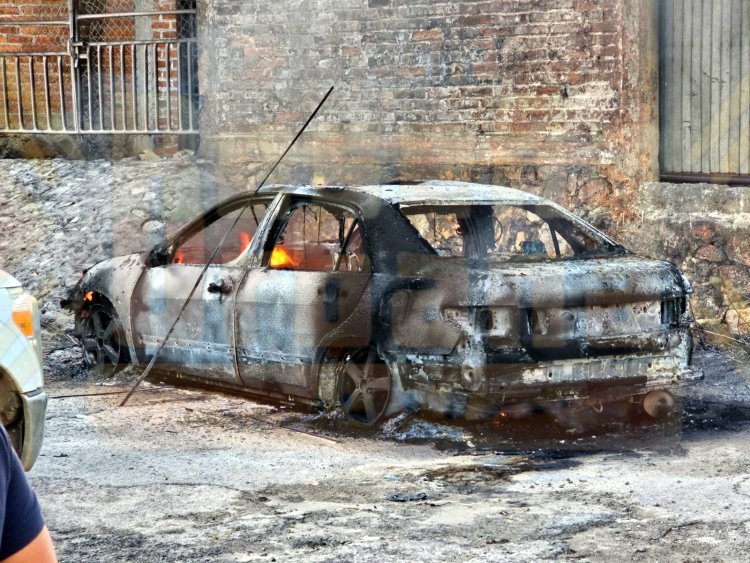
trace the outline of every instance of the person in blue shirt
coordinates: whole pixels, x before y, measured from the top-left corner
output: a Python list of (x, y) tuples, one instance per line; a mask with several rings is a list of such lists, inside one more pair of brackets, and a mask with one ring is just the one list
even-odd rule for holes
[(36, 496), (31, 488), (17, 456), (11, 445), (5, 429), (0, 424), (0, 563), (56, 563), (57, 560), (49, 532), (44, 522)]

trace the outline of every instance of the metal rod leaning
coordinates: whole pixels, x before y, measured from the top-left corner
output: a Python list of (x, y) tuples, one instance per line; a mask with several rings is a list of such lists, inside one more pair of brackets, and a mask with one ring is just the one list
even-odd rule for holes
[[(249, 204), (249, 202), (243, 206), (231, 225), (223, 235), (220, 241), (207, 260), (170, 328), (154, 353), (149, 363), (120, 404), (122, 408), (149, 374), (165, 345), (175, 328), (192, 297), (204, 278), (205, 274), (219, 251), (223, 246), (229, 234), (233, 231)], [(289, 145), (275, 163), (268, 173), (258, 185), (253, 194), (257, 193), (265, 183), (281, 161), (300, 137), (332, 92), (333, 85), (328, 91)]]

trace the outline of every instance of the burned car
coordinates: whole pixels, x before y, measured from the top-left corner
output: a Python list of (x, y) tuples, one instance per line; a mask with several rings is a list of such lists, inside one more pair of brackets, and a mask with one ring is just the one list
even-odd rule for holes
[[(195, 382), (275, 399), (338, 409), (354, 424), (372, 427), (400, 409), (418, 407), (459, 417), (476, 418), (498, 416), (521, 403), (541, 408), (567, 401), (597, 410), (610, 403), (629, 404), (654, 416), (668, 412), (674, 401), (672, 390), (700, 376), (690, 367), (692, 344), (687, 318), (689, 282), (673, 264), (638, 257), (587, 223), (549, 200), (507, 187), (431, 180), (420, 184), (349, 187), (269, 186), (222, 202), (149, 251), (103, 261), (86, 272), (66, 304), (74, 313), (86, 364), (111, 374), (125, 363), (148, 364), (196, 283), (198, 288), (157, 359), (158, 370)], [(219, 249), (202, 279), (200, 274), (217, 245)]]

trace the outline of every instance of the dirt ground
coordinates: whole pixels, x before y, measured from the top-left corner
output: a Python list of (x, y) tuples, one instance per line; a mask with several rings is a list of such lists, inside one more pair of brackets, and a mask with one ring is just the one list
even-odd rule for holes
[(686, 393), (684, 418), (669, 430), (638, 425), (573, 438), (560, 429), (544, 429), (544, 443), (524, 444), (523, 429), (494, 433), (492, 426), (469, 427), (410, 416), (395, 420), (379, 432), (367, 435), (341, 430), (321, 416), (214, 393), (150, 384), (125, 407), (118, 408), (129, 374), (114, 382), (94, 381), (78, 368), (77, 358), (51, 355), (47, 370), (49, 403), (45, 446), (30, 478), (39, 495), (62, 561), (415, 561), (534, 561), (560, 558), (588, 560), (737, 561), (750, 554), (750, 368), (742, 351), (729, 354), (714, 349), (697, 354), (707, 380)]

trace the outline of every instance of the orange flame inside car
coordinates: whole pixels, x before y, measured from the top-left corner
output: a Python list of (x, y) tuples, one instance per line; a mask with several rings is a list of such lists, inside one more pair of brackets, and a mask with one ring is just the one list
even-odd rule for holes
[(286, 266), (290, 266), (292, 267), (297, 266), (297, 262), (291, 258), (287, 252), (281, 247), (278, 246), (273, 249), (269, 264), (271, 268), (280, 268)]
[(83, 300), (89, 302), (93, 301), (94, 297), (94, 293), (93, 291), (89, 291), (84, 295)]

